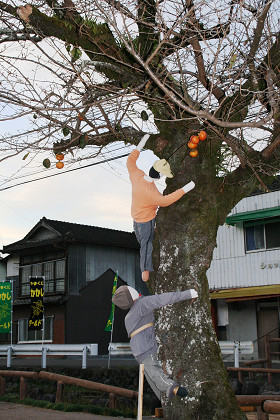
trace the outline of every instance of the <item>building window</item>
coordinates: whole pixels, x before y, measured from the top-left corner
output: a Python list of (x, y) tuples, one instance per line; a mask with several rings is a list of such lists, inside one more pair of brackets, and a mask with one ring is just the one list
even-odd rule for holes
[[(28, 329), (28, 318), (22, 318), (18, 320), (18, 342), (36, 342), (38, 341), (42, 342), (42, 330), (30, 331)], [(44, 337), (44, 341), (52, 342), (53, 340), (53, 317), (47, 317), (45, 318)]]
[(20, 296), (26, 296), (30, 294), (30, 287), (29, 280), (30, 276), (35, 276), (44, 277), (44, 286), (45, 294), (60, 293), (65, 291), (65, 268), (66, 264), (64, 254), (64, 252), (56, 252), (48, 253), (41, 255), (25, 256), (21, 258), (20, 267)]
[(245, 239), (246, 251), (251, 251), (278, 248), (280, 247), (280, 221), (278, 217), (277, 220), (272, 219), (264, 220), (256, 222), (245, 222), (244, 226), (245, 234)]

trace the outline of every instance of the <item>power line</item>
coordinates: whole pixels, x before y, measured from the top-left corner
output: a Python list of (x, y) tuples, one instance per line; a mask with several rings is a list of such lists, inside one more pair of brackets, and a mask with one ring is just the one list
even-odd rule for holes
[(70, 172), (96, 165), (108, 162), (114, 160), (129, 156), (130, 153), (128, 153), (115, 157), (109, 158), (102, 161), (97, 162), (78, 167), (79, 168), (74, 168), (58, 173), (49, 175), (31, 180), (21, 182), (17, 184), (12, 185), (4, 188), (1, 188), (0, 191), (2, 191), (18, 186), (29, 183), (48, 178), (64, 174)]
[[(12, 175), (11, 175), (10, 179), (5, 179), (0, 185), (0, 187), (5, 184), (12, 181), (23, 178), (30, 177), (30, 176), (39, 174), (45, 171), (45, 170), (38, 170), (25, 174), (17, 176), (13, 176), (20, 171), (18, 171)], [(106, 154), (110, 153), (110, 154), (119, 150), (126, 149), (130, 146), (121, 146), (123, 147), (118, 147), (114, 149), (108, 150), (102, 153), (103, 157)], [(83, 158), (85, 159), (80, 159), (82, 160), (89, 159), (87, 158)], [(2, 176), (1, 174), (0, 176)], [(0, 190), (1, 192), (1, 188)], [(4, 179), (4, 176), (3, 177)]]

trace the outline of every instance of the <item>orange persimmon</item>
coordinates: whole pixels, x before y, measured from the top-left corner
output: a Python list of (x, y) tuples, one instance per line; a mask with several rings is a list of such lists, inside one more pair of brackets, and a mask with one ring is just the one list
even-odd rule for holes
[(59, 169), (62, 169), (64, 167), (64, 163), (60, 161), (56, 163), (56, 167)]
[(64, 157), (63, 153), (57, 153), (56, 155), (56, 159), (60, 161), (64, 159)]
[(191, 157), (196, 157), (198, 154), (198, 150), (193, 150), (189, 153)]
[(199, 138), (198, 136), (194, 135), (192, 135), (190, 139), (191, 142), (195, 144), (198, 144), (200, 139)]
[(188, 147), (191, 149), (195, 149), (197, 146), (197, 144), (195, 144), (190, 141), (188, 143)]
[(205, 131), (201, 131), (198, 136), (200, 141), (201, 139), (202, 141), (206, 139), (207, 135)]

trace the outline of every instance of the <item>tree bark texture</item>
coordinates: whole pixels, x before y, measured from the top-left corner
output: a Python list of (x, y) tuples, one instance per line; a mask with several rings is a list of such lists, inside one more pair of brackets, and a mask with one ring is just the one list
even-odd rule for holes
[[(206, 142), (200, 146), (200, 166), (193, 164), (193, 160), (186, 155), (186, 150), (179, 150), (173, 155), (172, 168), (176, 176), (168, 182), (167, 192), (173, 191), (192, 179), (196, 179), (196, 187), (171, 206), (159, 210), (157, 217), (154, 245), (154, 259), (155, 271), (152, 276), (152, 290), (157, 293), (197, 288), (199, 296), (195, 302), (186, 301), (157, 310), (157, 331), (159, 346), (159, 356), (168, 374), (182, 386), (186, 386), (189, 392), (189, 398), (181, 400), (177, 397), (163, 401), (165, 418), (169, 420), (236, 420), (247, 419), (236, 403), (236, 398), (229, 384), (212, 321), (211, 315), (208, 283), (206, 273), (210, 265), (213, 251), (216, 245), (217, 229), (231, 209), (240, 199), (239, 195), (234, 195), (234, 187), (229, 188), (230, 194), (225, 190), (221, 193), (219, 187), (220, 180), (215, 184), (209, 182), (213, 166), (207, 166), (204, 161), (209, 161), (210, 147)], [(178, 135), (180, 144), (182, 136)]]

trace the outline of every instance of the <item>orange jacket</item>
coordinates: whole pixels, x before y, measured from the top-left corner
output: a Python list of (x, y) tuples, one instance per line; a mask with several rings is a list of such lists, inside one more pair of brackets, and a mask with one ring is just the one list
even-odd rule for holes
[(158, 190), (154, 182), (149, 182), (144, 179), (145, 173), (137, 167), (136, 162), (140, 153), (136, 148), (130, 154), (127, 160), (127, 166), (132, 186), (132, 198), (131, 213), (133, 220), (139, 223), (147, 222), (155, 218), (157, 209), (159, 207), (165, 207), (170, 205), (180, 199), (185, 193), (183, 189), (179, 189), (172, 193), (164, 196)]

